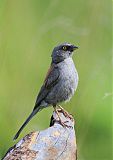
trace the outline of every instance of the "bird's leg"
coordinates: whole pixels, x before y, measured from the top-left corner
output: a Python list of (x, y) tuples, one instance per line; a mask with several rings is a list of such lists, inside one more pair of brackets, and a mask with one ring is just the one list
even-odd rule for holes
[(53, 106), (54, 110), (56, 113), (60, 121), (61, 121), (61, 119), (56, 107), (57, 106)]
[(72, 117), (64, 108), (59, 105), (58, 106), (61, 110), (65, 116), (71, 119), (72, 119)]
[(57, 115), (59, 120), (57, 121), (64, 127), (68, 127), (65, 123), (64, 121), (63, 123), (60, 117), (59, 113), (56, 107), (56, 106), (57, 105), (53, 106), (54, 110), (55, 111)]
[(61, 110), (66, 112), (64, 108), (59, 105), (58, 106)]

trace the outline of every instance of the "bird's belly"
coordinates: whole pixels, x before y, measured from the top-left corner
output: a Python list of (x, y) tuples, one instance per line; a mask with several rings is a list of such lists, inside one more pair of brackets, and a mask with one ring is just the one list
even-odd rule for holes
[(62, 71), (61, 79), (60, 79), (58, 84), (55, 85), (57, 86), (53, 86), (55, 87), (51, 90), (50, 94), (47, 97), (47, 102), (51, 104), (56, 104), (60, 102), (67, 101), (69, 101), (72, 96), (73, 96), (78, 84), (78, 76), (77, 72), (75, 72), (71, 73), (70, 69), (68, 73), (68, 69), (66, 73), (63, 73)]
[(58, 102), (67, 101), (69, 101), (72, 96), (73, 96), (75, 91), (77, 87), (78, 82), (77, 81), (77, 77), (75, 76), (72, 77), (72, 76), (67, 77), (69, 78), (65, 77), (60, 81), (62, 81), (61, 84), (59, 84), (57, 92), (56, 98)]

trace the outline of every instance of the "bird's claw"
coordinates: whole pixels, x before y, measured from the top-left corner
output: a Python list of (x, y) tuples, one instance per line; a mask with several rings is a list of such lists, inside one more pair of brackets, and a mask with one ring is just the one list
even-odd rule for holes
[(73, 128), (73, 127), (66, 124), (68, 121), (63, 122), (60, 120), (56, 120), (56, 122), (57, 122), (63, 126), (64, 128), (68, 127), (66, 128)]
[(61, 111), (64, 115), (66, 117), (70, 119), (71, 121), (73, 119), (71, 115), (65, 110), (60, 106), (58, 106), (61, 110)]

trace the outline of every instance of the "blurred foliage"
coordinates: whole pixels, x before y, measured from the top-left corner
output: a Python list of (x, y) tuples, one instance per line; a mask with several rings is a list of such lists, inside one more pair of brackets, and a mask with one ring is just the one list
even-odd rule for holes
[[(79, 46), (79, 48), (73, 58), (79, 74), (79, 85), (76, 94), (68, 104), (62, 104), (66, 109), (74, 115), (76, 123), (76, 130), (79, 160), (105, 160), (112, 159), (111, 150), (112, 145), (111, 138), (112, 135), (111, 130), (111, 116), (112, 112), (111, 105), (112, 96), (111, 79), (111, 58), (112, 60), (111, 51), (111, 1), (94, 0), (78, 1), (72, 0), (68, 1), (62, 0), (48, 0), (44, 1), (38, 0), (0, 0), (0, 157), (2, 157), (9, 147), (15, 143), (12, 140), (14, 135), (33, 108), (37, 94), (42, 84), (51, 60), (50, 56), (53, 48), (56, 45), (63, 42), (70, 42)], [(51, 106), (37, 114), (23, 131), (21, 137), (27, 133), (34, 130), (39, 130), (47, 128), (49, 124), (49, 120), (53, 110)]]

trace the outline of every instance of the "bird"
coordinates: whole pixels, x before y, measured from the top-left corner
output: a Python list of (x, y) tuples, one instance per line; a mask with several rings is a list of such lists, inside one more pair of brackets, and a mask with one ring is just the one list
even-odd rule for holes
[(21, 132), (27, 124), (32, 118), (38, 112), (47, 107), (52, 106), (57, 114), (60, 122), (63, 124), (61, 121), (60, 117), (57, 110), (57, 107), (59, 107), (62, 109), (63, 109), (59, 104), (62, 102), (66, 102), (70, 100), (74, 94), (77, 88), (79, 79), (78, 77), (78, 73), (76, 69), (75, 65), (72, 58), (74, 50), (78, 49), (78, 47), (70, 43), (66, 42), (56, 46), (53, 50), (51, 56), (51, 62), (50, 67), (48, 71), (42, 86), (36, 99), (36, 101), (33, 109), (31, 113), (23, 124), (18, 131), (14, 137), (13, 140), (16, 140), (19, 136)]

